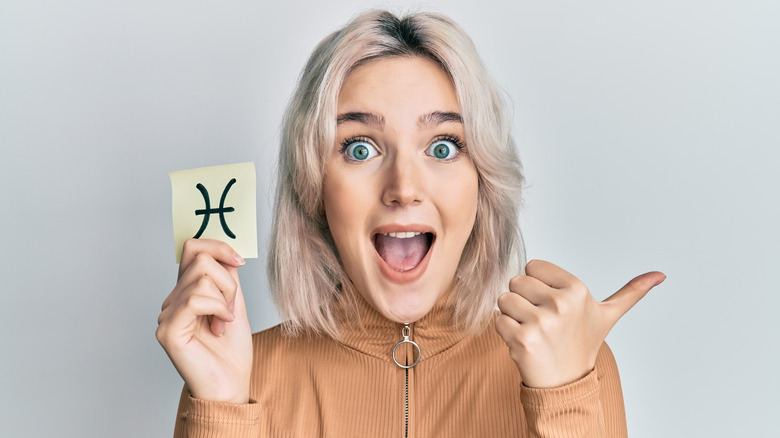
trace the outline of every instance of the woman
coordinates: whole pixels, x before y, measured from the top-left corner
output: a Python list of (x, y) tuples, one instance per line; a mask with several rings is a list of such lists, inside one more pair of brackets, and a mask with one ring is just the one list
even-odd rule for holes
[(184, 246), (177, 285), (164, 303), (156, 335), (185, 381), (176, 426), (175, 436), (340, 436), (624, 437), (626, 433), (622, 396), (615, 362), (603, 339), (617, 320), (664, 276), (656, 271), (639, 276), (607, 300), (598, 304), (578, 279), (549, 262), (531, 261), (519, 275), (523, 252), (516, 218), (522, 178), (503, 105), (468, 36), (448, 18), (433, 14), (412, 14), (400, 19), (385, 11), (370, 11), (359, 16), (318, 45), (303, 72), (285, 117), (269, 268), (272, 290), (286, 323), (251, 336), (236, 268), (244, 261), (224, 242), (190, 240)]

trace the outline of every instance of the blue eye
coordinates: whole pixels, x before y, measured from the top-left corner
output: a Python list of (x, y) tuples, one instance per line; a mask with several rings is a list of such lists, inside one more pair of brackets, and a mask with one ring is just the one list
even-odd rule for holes
[(452, 141), (448, 140), (437, 140), (429, 146), (426, 150), (426, 154), (440, 160), (451, 160), (455, 158), (459, 153), (459, 149), (456, 144)]
[(362, 140), (349, 143), (344, 149), (344, 153), (349, 160), (356, 161), (365, 161), (378, 155), (378, 153), (374, 146), (367, 142)]

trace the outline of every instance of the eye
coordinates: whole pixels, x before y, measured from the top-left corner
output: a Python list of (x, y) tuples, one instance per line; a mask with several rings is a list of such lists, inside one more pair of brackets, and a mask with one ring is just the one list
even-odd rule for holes
[(349, 139), (343, 143), (343, 147), (342, 151), (349, 160), (354, 161), (366, 161), (378, 155), (376, 148), (372, 144), (367, 141), (359, 139)]
[(454, 141), (446, 139), (440, 139), (433, 142), (426, 150), (426, 154), (440, 160), (446, 161), (454, 159), (459, 153), (460, 147)]

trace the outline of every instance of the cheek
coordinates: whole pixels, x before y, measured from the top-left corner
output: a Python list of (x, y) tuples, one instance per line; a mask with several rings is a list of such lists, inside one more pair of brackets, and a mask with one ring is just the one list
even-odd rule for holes
[(442, 205), (446, 206), (446, 212), (443, 219), (451, 225), (465, 229), (461, 230), (467, 235), (471, 232), (471, 228), (474, 224), (478, 202), (478, 179), (475, 168), (471, 167), (463, 171), (458, 173), (456, 177), (449, 179), (449, 183), (440, 186), (440, 199), (442, 199)]
[(375, 166), (366, 165), (356, 166), (344, 163), (339, 153), (339, 157), (333, 157), (326, 170), (326, 176), (323, 186), (323, 205), (330, 226), (343, 227), (345, 223), (358, 221), (361, 215), (364, 215), (372, 200), (376, 198), (376, 191), (375, 182), (372, 176), (375, 171)]
[(344, 222), (350, 218), (346, 213), (349, 209), (350, 200), (348, 190), (345, 190), (343, 186), (332, 180), (325, 185), (324, 192), (324, 208), (328, 226), (332, 233), (338, 247), (340, 247), (339, 241), (344, 228)]
[(345, 257), (351, 252), (350, 247), (360, 243), (359, 240), (362, 236), (365, 214), (365, 209), (367, 194), (362, 192), (363, 188), (352, 179), (335, 176), (327, 178), (323, 187), (324, 206), (327, 222), (337, 248), (341, 256)]

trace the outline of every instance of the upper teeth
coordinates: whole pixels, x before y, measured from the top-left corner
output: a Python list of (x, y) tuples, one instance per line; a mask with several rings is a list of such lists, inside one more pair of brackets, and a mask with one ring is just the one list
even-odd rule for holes
[(387, 233), (390, 237), (397, 238), (409, 238), (422, 234), (421, 232), (389, 232), (391, 233)]

